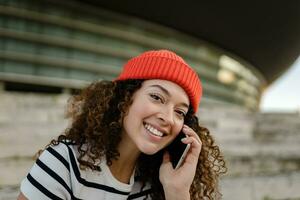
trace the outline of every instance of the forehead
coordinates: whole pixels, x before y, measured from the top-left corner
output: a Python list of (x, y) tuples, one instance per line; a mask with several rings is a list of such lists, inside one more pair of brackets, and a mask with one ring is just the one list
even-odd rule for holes
[(176, 99), (181, 101), (183, 103), (187, 103), (185, 104), (189, 105), (189, 98), (184, 89), (177, 84), (173, 82), (166, 80), (156, 79), (152, 79), (150, 80), (146, 80), (144, 81), (141, 89), (147, 89), (145, 90), (152, 89), (159, 90), (165, 93), (164, 88), (170, 96)]

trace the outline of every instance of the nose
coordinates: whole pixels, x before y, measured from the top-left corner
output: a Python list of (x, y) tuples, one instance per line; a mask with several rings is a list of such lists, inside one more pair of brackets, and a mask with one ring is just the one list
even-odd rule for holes
[(165, 125), (170, 125), (170, 126), (174, 125), (174, 114), (173, 109), (167, 108), (163, 108), (165, 109), (162, 109), (160, 113), (159, 118), (164, 124)]

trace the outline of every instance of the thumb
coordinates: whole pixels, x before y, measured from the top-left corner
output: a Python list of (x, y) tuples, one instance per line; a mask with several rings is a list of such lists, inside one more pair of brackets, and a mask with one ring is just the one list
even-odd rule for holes
[(160, 182), (164, 185), (164, 183), (166, 183), (170, 180), (170, 176), (171, 177), (174, 170), (170, 161), (170, 156), (168, 152), (166, 150), (163, 155), (163, 158), (162, 163), (159, 170), (159, 178)]
[(163, 155), (163, 159), (162, 164), (166, 164), (171, 163), (170, 160), (170, 155), (168, 151), (165, 151)]
[(165, 151), (163, 155), (163, 163), (171, 162), (170, 161), (170, 156), (168, 152), (169, 151)]

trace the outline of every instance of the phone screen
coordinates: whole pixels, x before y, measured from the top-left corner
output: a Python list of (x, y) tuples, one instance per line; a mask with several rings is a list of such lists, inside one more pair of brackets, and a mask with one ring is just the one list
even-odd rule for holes
[(181, 139), (186, 137), (184, 133), (182, 132), (181, 131), (178, 135), (167, 148), (168, 151), (170, 155), (170, 159), (174, 169), (177, 169), (181, 165), (184, 160), (187, 153), (190, 147), (190, 144), (185, 144), (181, 142)]

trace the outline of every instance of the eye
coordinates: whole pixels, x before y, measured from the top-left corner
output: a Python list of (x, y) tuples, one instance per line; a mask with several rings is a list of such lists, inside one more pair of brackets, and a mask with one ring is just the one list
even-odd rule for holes
[(150, 97), (156, 101), (161, 101), (159, 102), (164, 103), (164, 101), (163, 97), (162, 97), (158, 94), (152, 93), (151, 92)]
[(181, 110), (176, 110), (176, 112), (180, 117), (185, 118), (186, 116), (186, 112), (185, 112)]

